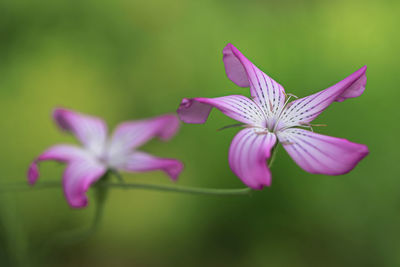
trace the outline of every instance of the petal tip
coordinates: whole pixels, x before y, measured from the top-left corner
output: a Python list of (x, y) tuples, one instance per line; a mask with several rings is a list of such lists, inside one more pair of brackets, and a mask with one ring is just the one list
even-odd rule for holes
[(189, 109), (191, 106), (193, 102), (193, 99), (185, 98), (183, 98), (178, 108), (177, 112), (178, 116), (179, 116), (179, 115), (182, 110)]
[(211, 111), (212, 107), (209, 105), (200, 102), (195, 100), (199, 99), (201, 98), (193, 98), (189, 99), (187, 98), (183, 98), (177, 112), (178, 115), (180, 120), (185, 123), (196, 124), (201, 124), (205, 123)]
[(172, 138), (178, 132), (180, 125), (180, 121), (177, 115), (172, 113), (170, 114), (166, 114), (159, 117), (156, 119), (160, 122), (161, 129), (159, 132), (158, 136), (161, 140), (166, 141)]
[(165, 170), (170, 177), (172, 181), (176, 181), (178, 178), (184, 167), (184, 164), (181, 162), (177, 160), (173, 160), (172, 164), (165, 169)]
[(35, 162), (33, 162), (29, 167), (27, 176), (28, 178), (28, 182), (30, 185), (34, 185), (37, 180), (39, 176), (39, 172), (37, 163)]
[(234, 48), (236, 47), (231, 43), (227, 43), (223, 49), (223, 54), (227, 53), (228, 51), (233, 49)]
[[(365, 65), (342, 81), (345, 85), (341, 94), (337, 96), (338, 97), (334, 100), (337, 102), (342, 102), (347, 99), (349, 98), (353, 98), (361, 96), (364, 93), (366, 85), (367, 79), (366, 74), (367, 66)], [(340, 84), (341, 82), (337, 83)], [(345, 84), (348, 83), (347, 85)]]
[(252, 189), (254, 190), (258, 190), (258, 191), (262, 190), (266, 187), (270, 187), (271, 185), (271, 181), (269, 181), (267, 182), (258, 184), (248, 185), (247, 186)]
[(368, 156), (370, 152), (368, 146), (366, 145), (362, 145), (364, 144), (360, 145), (360, 160), (361, 160), (367, 156)]
[(69, 129), (69, 125), (67, 121), (66, 122), (66, 118), (72, 111), (69, 110), (64, 108), (60, 108), (58, 107), (53, 110), (52, 116), (54, 120), (57, 124), (62, 130), (67, 130)]
[(355, 156), (356, 159), (354, 160), (353, 164), (351, 164), (349, 168), (341, 172), (339, 172), (332, 175), (343, 175), (348, 173), (352, 171), (365, 157), (369, 155), (369, 150), (367, 146), (363, 144), (358, 144), (359, 146), (358, 152), (358, 156)]
[(68, 199), (67, 197), (67, 202), (71, 208), (76, 209), (80, 209), (84, 208), (88, 206), (88, 201), (87, 197), (85, 197), (79, 200), (75, 199)]
[(82, 184), (75, 190), (77, 191), (72, 191), (66, 184), (65, 178), (63, 181), (63, 186), (65, 198), (66, 198), (67, 202), (71, 208), (78, 209), (87, 207), (88, 203), (88, 199), (86, 195), (86, 193), (90, 185)]
[(245, 58), (241, 52), (234, 46), (230, 42), (223, 48), (223, 62), (225, 67), (225, 71), (228, 78), (237, 85), (241, 87), (249, 87), (250, 83), (248, 79), (247, 73), (244, 67), (244, 62)]

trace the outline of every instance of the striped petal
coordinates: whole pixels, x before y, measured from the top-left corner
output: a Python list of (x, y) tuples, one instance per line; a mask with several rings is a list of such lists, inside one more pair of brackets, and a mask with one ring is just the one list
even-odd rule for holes
[(347, 173), (353, 169), (358, 163), (362, 159), (369, 153), (366, 145), (353, 143), (345, 139), (327, 136), (315, 133), (306, 130), (291, 128), (277, 134), (279, 139), (279, 140), (295, 162), (303, 169), (308, 172), (316, 174), (339, 175)]
[(39, 162), (48, 160), (52, 160), (62, 162), (69, 162), (74, 160), (78, 160), (90, 158), (92, 156), (81, 148), (75, 146), (69, 145), (56, 145), (51, 147), (45, 151), (34, 160), (30, 166), (28, 170), (28, 181), (32, 186), (36, 182), (39, 176), (39, 171), (38, 166)]
[(90, 186), (92, 184), (101, 178), (106, 172), (106, 167), (94, 160), (88, 159), (83, 160), (75, 160), (70, 162), (67, 167), (64, 173), (63, 180), (63, 185), (64, 193), (66, 197), (67, 201), (71, 207), (76, 208), (82, 208), (88, 205), (88, 201), (86, 193)]
[(118, 157), (126, 155), (130, 153), (132, 149), (144, 144), (149, 140), (155, 137), (158, 137), (163, 140), (167, 140), (174, 136), (179, 128), (179, 120), (175, 114), (167, 114), (149, 119), (127, 122), (120, 124), (116, 129), (113, 134), (109, 148), (108, 155), (110, 161), (115, 161)]
[(267, 165), (267, 159), (269, 159), (271, 155), (271, 150), (274, 146), (276, 142), (276, 137), (273, 133), (263, 134), (258, 134), (255, 129), (249, 128), (240, 131), (234, 138), (231, 144), (229, 152), (229, 163), (232, 170), (246, 185), (254, 189), (261, 189), (265, 186), (269, 186), (271, 183), (271, 173)]
[(231, 44), (227, 44), (223, 51), (223, 59), (227, 76), (232, 81), (239, 86), (244, 87), (250, 87), (250, 91), (256, 102), (261, 106), (268, 117), (273, 117), (283, 107), (285, 100), (285, 92), (283, 87), (259, 69), (252, 63), (235, 47)]
[(340, 102), (346, 100), (344, 99), (360, 96), (364, 91), (366, 83), (366, 65), (340, 82), (324, 90), (314, 94), (294, 101), (288, 104), (286, 108), (283, 112), (280, 121), (280, 127), (285, 127), (297, 126), (311, 122), (313, 120), (334, 101)]
[(119, 164), (116, 168), (124, 171), (133, 172), (144, 172), (156, 170), (161, 170), (168, 174), (172, 180), (176, 180), (183, 168), (183, 164), (179, 161), (175, 159), (163, 158), (156, 157), (143, 152), (135, 151), (135, 152), (126, 157), (124, 161)]
[(242, 95), (230, 95), (232, 96), (227, 96), (215, 98), (201, 98), (183, 99), (177, 112), (181, 120), (187, 123), (204, 123), (207, 119), (212, 108), (214, 107), (218, 109), (226, 115), (231, 118), (243, 123), (261, 126), (265, 120), (263, 112), (255, 102)]
[(58, 108), (54, 110), (53, 115), (54, 119), (61, 129), (73, 133), (76, 137), (88, 150), (92, 151), (95, 155), (99, 155), (103, 152), (104, 146), (107, 136), (107, 127), (105, 123), (102, 119), (95, 117), (86, 115), (70, 110)]

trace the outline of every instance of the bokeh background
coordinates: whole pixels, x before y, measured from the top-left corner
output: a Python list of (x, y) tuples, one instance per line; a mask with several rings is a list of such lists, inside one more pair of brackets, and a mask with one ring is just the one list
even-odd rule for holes
[[(329, 125), (316, 131), (369, 145), (370, 153), (350, 174), (335, 177), (308, 174), (300, 169), (281, 148), (273, 165), (273, 186), (247, 196), (223, 197), (189, 195), (135, 190), (127, 191), (113, 190), (108, 199), (100, 229), (85, 241), (71, 245), (54, 245), (45, 257), (40, 257), (42, 244), (57, 233), (90, 225), (94, 210), (94, 199), (86, 210), (72, 210), (66, 203), (61, 189), (33, 190), (0, 194), (0, 266), (155, 266), (400, 266), (400, 197), (398, 125), (399, 116), (398, 101), (400, 94), (399, 56), (400, 38), (398, 33), (400, 1), (379, 1), (318, 1), (292, 0), (274, 1), (204, 0), (90, 1), (63, 0), (57, 1), (1, 0), (0, 5), (0, 149), (1, 183), (24, 183), (27, 166), (33, 158), (50, 145), (61, 142), (75, 142), (74, 138), (59, 131), (51, 120), (50, 113), (55, 106), (63, 106), (102, 117), (113, 127), (120, 121), (138, 119), (175, 111), (183, 97), (213, 97), (231, 94), (248, 94), (248, 90), (238, 87), (226, 78), (222, 60), (222, 48), (230, 41), (259, 67), (283, 85), (287, 91), (302, 97), (330, 86), (364, 65), (368, 65), (367, 88), (362, 97), (331, 105), (317, 121)], [(155, 140), (141, 148), (155, 155), (180, 158), (187, 165), (177, 184), (221, 188), (241, 188), (243, 183), (230, 171), (227, 158), (230, 141), (239, 129), (215, 130), (233, 121), (214, 110), (205, 125), (183, 125), (178, 135), (169, 144)], [(124, 175), (128, 181), (171, 184), (162, 172)], [(49, 162), (41, 165), (42, 181), (60, 180), (64, 165)]]

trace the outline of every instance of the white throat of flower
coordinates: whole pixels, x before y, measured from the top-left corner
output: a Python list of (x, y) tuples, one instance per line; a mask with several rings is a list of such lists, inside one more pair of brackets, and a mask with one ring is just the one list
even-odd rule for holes
[(265, 126), (255, 125), (243, 125), (246, 127), (254, 129), (256, 134), (266, 134), (271, 133), (275, 134), (278, 132), (283, 131), (290, 128), (297, 127), (303, 127), (309, 129), (313, 132), (313, 126), (327, 126), (324, 124), (320, 124), (300, 123), (297, 125), (289, 125), (291, 126), (280, 125), (281, 122), (288, 107), (289, 101), (293, 98), (298, 99), (298, 97), (294, 95), (289, 93), (290, 94), (286, 94), (286, 98), (285, 102), (275, 113), (271, 114), (265, 114), (266, 118), (264, 122)]

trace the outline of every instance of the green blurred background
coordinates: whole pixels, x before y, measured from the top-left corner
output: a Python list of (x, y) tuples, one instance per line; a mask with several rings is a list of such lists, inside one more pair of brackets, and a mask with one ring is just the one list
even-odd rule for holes
[[(400, 188), (397, 133), (399, 114), (397, 103), (400, 93), (399, 56), (400, 38), (398, 33), (400, 8), (400, 1), (303, 1), (207, 0), (87, 1), (67, 0), (57, 1), (1, 0), (0, 5), (0, 112), (1, 116), (0, 147), (1, 184), (24, 181), (27, 167), (32, 159), (50, 145), (61, 142), (75, 142), (71, 136), (59, 132), (50, 117), (53, 107), (63, 106), (105, 118), (111, 128), (121, 121), (148, 117), (175, 111), (183, 97), (213, 97), (231, 94), (248, 94), (248, 90), (239, 88), (226, 78), (222, 60), (222, 48), (230, 41), (259, 67), (283, 85), (288, 92), (302, 97), (330, 86), (364, 65), (368, 65), (366, 92), (359, 98), (333, 104), (317, 121), (329, 125), (316, 131), (369, 145), (370, 153), (350, 174), (335, 177), (308, 174), (299, 168), (284, 151), (280, 150), (274, 165), (272, 186), (249, 196), (224, 197), (187, 195), (144, 191), (112, 191), (106, 205), (104, 220), (98, 232), (85, 241), (75, 245), (54, 246), (45, 259), (39, 257), (42, 244), (56, 233), (79, 227), (89, 227), (94, 210), (94, 199), (86, 210), (73, 210), (68, 207), (61, 189), (33, 190), (26, 192), (0, 194), (0, 266), (190, 266), (400, 266)], [(156, 155), (181, 159), (187, 164), (177, 184), (221, 188), (239, 188), (244, 186), (230, 170), (227, 158), (230, 142), (237, 129), (215, 132), (218, 128), (232, 123), (231, 119), (214, 110), (205, 125), (182, 125), (180, 132), (170, 143), (152, 141), (141, 149)], [(41, 181), (61, 180), (63, 165), (50, 162), (41, 164)], [(130, 181), (171, 184), (165, 175), (160, 172), (124, 176)]]

